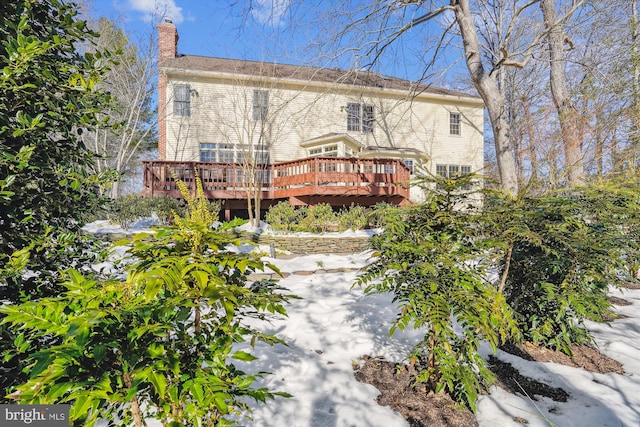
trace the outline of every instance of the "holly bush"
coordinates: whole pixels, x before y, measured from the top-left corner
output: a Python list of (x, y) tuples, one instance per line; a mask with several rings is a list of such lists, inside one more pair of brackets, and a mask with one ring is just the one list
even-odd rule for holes
[(637, 241), (634, 237), (637, 232), (639, 214), (637, 190), (632, 191), (618, 180), (592, 183), (586, 187), (567, 189), (542, 195), (528, 196), (512, 199), (497, 193), (487, 199), (484, 218), (492, 218), (487, 224), (492, 224), (487, 231), (501, 239), (505, 250), (501, 266), (502, 280), (499, 288), (514, 311), (524, 338), (530, 342), (571, 354), (571, 344), (593, 344), (593, 340), (584, 324), (585, 319), (601, 321), (610, 316), (610, 304), (607, 299), (608, 287), (619, 285), (629, 262), (638, 259)]
[[(72, 269), (66, 271), (62, 283), (64, 290), (60, 295), (3, 307), (4, 323), (14, 331), (13, 349), (5, 357), (19, 355), (28, 361), (28, 381), (14, 389), (10, 397), (20, 403), (71, 403), (71, 419), (75, 425), (93, 426), (99, 419), (142, 427), (145, 418), (154, 418), (173, 426), (211, 426), (232, 425), (226, 416), (248, 411), (246, 397), (261, 401), (288, 394), (254, 386), (256, 379), (265, 373), (245, 373), (234, 365), (233, 360), (253, 361), (256, 357), (235, 347), (240, 342), (283, 343), (277, 336), (262, 333), (248, 324), (247, 320), (286, 315), (285, 305), (290, 297), (272, 280), (249, 283), (247, 275), (268, 265), (247, 254), (231, 253), (223, 249), (230, 243), (238, 243), (223, 227), (213, 230), (210, 225), (214, 217), (199, 185), (198, 198), (184, 194), (188, 207), (185, 216), (174, 216), (174, 226), (157, 228), (155, 234), (145, 234), (120, 243), (130, 245), (126, 279), (93, 280)], [(29, 355), (30, 343), (39, 339), (50, 344)]]
[(389, 218), (383, 233), (373, 239), (375, 261), (359, 276), (355, 284), (365, 287), (367, 293), (392, 293), (394, 302), (398, 304), (399, 313), (390, 331), (412, 327), (425, 329), (425, 334), (408, 358), (421, 369), (417, 380), (428, 384), (432, 392), (449, 392), (456, 400), (474, 410), (478, 394), (492, 382), (493, 378), (479, 352), (480, 341), (487, 341), (494, 349), (509, 336), (518, 337), (518, 332), (505, 298), (487, 279), (486, 269), (492, 264), (482, 262), (493, 243), (491, 239), (480, 239), (474, 233), (473, 224), (477, 224), (477, 205), (472, 195), (459, 191), (469, 186), (470, 177), (460, 177), (455, 179), (423, 178), (423, 184), (430, 197), (424, 204), (407, 210), (402, 217)]

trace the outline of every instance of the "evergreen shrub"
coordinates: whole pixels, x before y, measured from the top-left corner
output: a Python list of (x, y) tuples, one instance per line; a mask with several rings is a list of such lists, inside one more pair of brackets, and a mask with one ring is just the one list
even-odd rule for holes
[[(271, 280), (249, 283), (248, 274), (268, 267), (277, 271), (277, 267), (266, 264), (252, 255), (227, 252), (223, 248), (230, 243), (239, 243), (229, 231), (232, 227), (211, 228), (214, 217), (199, 185), (198, 198), (191, 198), (182, 182), (178, 184), (188, 205), (185, 216), (174, 215), (174, 226), (157, 228), (155, 234), (139, 235), (121, 244), (131, 245), (131, 260), (124, 280), (117, 277), (101, 280), (91, 279), (74, 269), (66, 270), (61, 286), (65, 289), (59, 295), (2, 307), (3, 324), (15, 333), (10, 350), (4, 353), (4, 359), (25, 358), (28, 380), (14, 389), (10, 397), (23, 404), (71, 404), (69, 421), (76, 425), (92, 426), (98, 423), (143, 426), (149, 417), (171, 426), (230, 425), (235, 423), (228, 417), (248, 411), (247, 398), (263, 402), (276, 396), (289, 396), (254, 384), (264, 373), (245, 373), (233, 361), (251, 362), (257, 357), (237, 347), (238, 343), (261, 341), (270, 344), (283, 343), (277, 336), (261, 332), (250, 325), (256, 321), (287, 315), (284, 306), (290, 297)], [(48, 342), (36, 352), (31, 351), (32, 343), (41, 340)], [(18, 256), (11, 265), (19, 269), (22, 262)]]
[(337, 214), (339, 229), (340, 232), (348, 229), (355, 231), (363, 228), (367, 226), (368, 221), (365, 207), (358, 205), (352, 204), (347, 208), (342, 208)]
[(446, 180), (435, 177), (422, 179), (421, 183), (429, 196), (425, 203), (408, 209), (404, 216), (389, 216), (382, 234), (374, 237), (372, 243), (375, 259), (356, 280), (355, 285), (364, 286), (366, 293), (393, 293), (393, 302), (398, 305), (398, 316), (391, 327), (390, 334), (408, 327), (424, 328), (425, 334), (407, 358), (420, 369), (417, 380), (429, 384), (428, 391), (449, 393), (458, 402), (474, 410), (478, 394), (492, 383), (493, 377), (479, 353), (480, 341), (487, 341), (494, 349), (508, 338), (518, 336), (517, 326), (504, 297), (487, 278), (487, 269), (493, 264), (482, 262), (495, 243), (490, 238), (480, 238), (470, 231), (470, 224), (477, 223), (479, 213), (466, 205), (473, 206), (472, 200), (459, 191), (469, 185), (469, 178), (450, 179)]

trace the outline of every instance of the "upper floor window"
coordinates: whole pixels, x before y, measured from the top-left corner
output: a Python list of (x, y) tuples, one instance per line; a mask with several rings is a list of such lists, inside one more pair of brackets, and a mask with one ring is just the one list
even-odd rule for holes
[(175, 84), (174, 87), (174, 114), (181, 116), (190, 117), (190, 98), (191, 90), (189, 84)]
[(375, 119), (374, 112), (374, 106), (372, 105), (356, 103), (347, 103), (347, 131), (360, 131), (366, 133), (373, 132), (373, 128)]
[(450, 135), (461, 135), (461, 115), (460, 113), (456, 113), (450, 112), (449, 116), (450, 126)]
[(253, 90), (253, 112), (252, 117), (254, 121), (258, 121), (266, 119), (267, 116), (269, 92), (265, 90)]
[(363, 116), (362, 128), (362, 132), (367, 133), (373, 132), (374, 119), (374, 109), (373, 105), (362, 104), (362, 108)]

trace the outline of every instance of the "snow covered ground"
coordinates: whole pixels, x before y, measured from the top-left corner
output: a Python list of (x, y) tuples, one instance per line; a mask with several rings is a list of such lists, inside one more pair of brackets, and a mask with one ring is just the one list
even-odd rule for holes
[[(292, 398), (277, 398), (266, 405), (254, 404), (253, 421), (241, 419), (240, 425), (267, 427), (383, 427), (409, 426), (407, 422), (397, 413), (376, 403), (378, 392), (374, 387), (354, 380), (353, 365), (361, 355), (382, 356), (391, 361), (401, 361), (420, 336), (420, 331), (407, 331), (388, 337), (389, 327), (396, 314), (389, 295), (366, 296), (359, 288), (350, 289), (358, 272), (348, 272), (302, 275), (292, 274), (280, 281), (281, 285), (300, 297), (288, 306), (289, 319), (276, 321), (261, 327), (287, 341), (288, 345), (271, 347), (260, 344), (251, 352), (260, 359), (242, 367), (248, 371), (267, 371), (273, 373), (262, 380), (271, 389), (291, 393)], [(496, 355), (502, 360), (510, 363), (523, 374), (555, 387), (561, 387), (571, 396), (565, 404), (545, 398), (533, 401), (525, 396), (510, 394), (496, 387), (479, 399), (477, 418), (481, 426), (492, 427), (521, 426), (516, 417), (527, 420), (529, 426), (624, 427), (640, 427), (640, 290), (616, 291), (612, 294), (633, 303), (628, 306), (616, 307), (617, 312), (628, 317), (613, 322), (611, 326), (589, 322), (589, 327), (603, 353), (623, 363), (625, 374), (597, 374), (553, 363), (530, 362), (501, 351)], [(355, 269), (366, 265), (370, 254), (364, 253), (349, 256), (323, 255), (303, 256), (289, 259), (265, 258), (287, 272), (342, 268)]]

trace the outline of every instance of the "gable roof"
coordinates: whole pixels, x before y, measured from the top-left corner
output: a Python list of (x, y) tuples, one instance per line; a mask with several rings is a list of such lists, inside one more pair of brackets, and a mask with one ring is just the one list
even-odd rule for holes
[(264, 62), (189, 55), (179, 55), (174, 58), (165, 58), (160, 61), (159, 68), (189, 71), (216, 72), (261, 77), (288, 79), (309, 82), (335, 83), (382, 89), (391, 89), (458, 97), (473, 98), (479, 98), (478, 96), (458, 91), (378, 74), (370, 71), (356, 70), (348, 71), (336, 68), (325, 68)]

